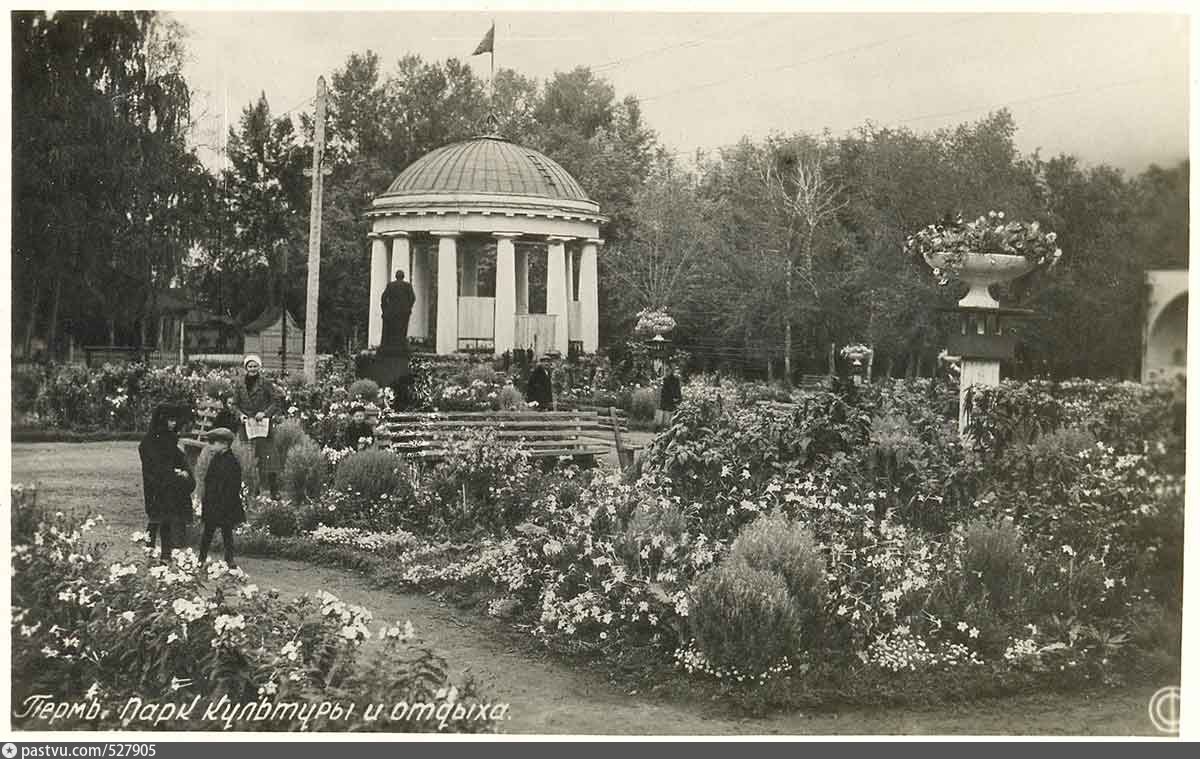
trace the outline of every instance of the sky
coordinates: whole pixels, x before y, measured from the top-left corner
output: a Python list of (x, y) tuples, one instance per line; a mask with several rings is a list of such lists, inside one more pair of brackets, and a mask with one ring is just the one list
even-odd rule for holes
[(641, 100), (646, 121), (666, 147), (684, 154), (775, 132), (848, 132), (868, 123), (928, 131), (982, 118), (990, 111), (1007, 106), (1015, 117), (1019, 149), (1049, 156), (1070, 152), (1089, 164), (1107, 163), (1137, 174), (1153, 162), (1168, 166), (1188, 156), (1189, 18), (1170, 13), (881, 13), (746, 12), (702, 13), (610, 11), (573, 12), (363, 11), (171, 12), (187, 29), (190, 59), (185, 73), (197, 96), (192, 108), (203, 124), (196, 141), (206, 162), (213, 166), (223, 118), (232, 124), (246, 105), (265, 92), (274, 113), (309, 109), (318, 75), (331, 75), (352, 52), (377, 51), (386, 72), (405, 54), (417, 54), (428, 60), (465, 59), (486, 79), (490, 56), (469, 56), (495, 19), (495, 64), (542, 80), (585, 65), (612, 82), (618, 96), (633, 95)]

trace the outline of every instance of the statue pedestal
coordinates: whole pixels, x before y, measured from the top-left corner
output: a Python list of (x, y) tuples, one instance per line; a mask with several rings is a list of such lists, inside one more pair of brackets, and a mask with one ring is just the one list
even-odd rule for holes
[(364, 356), (359, 359), (356, 368), (359, 377), (373, 380), (381, 387), (391, 388), (396, 395), (395, 405), (399, 409), (405, 409), (410, 405), (411, 389), (414, 380), (410, 363), (411, 351), (407, 345), (381, 346), (373, 356)]

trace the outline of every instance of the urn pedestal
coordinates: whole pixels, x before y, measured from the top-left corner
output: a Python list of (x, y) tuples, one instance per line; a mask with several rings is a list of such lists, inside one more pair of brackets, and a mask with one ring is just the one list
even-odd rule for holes
[(989, 290), (991, 285), (1006, 283), (1031, 271), (1036, 265), (1022, 256), (968, 252), (959, 257), (939, 252), (925, 255), (925, 262), (936, 270), (952, 269), (952, 275), (968, 285), (968, 292), (958, 303), (959, 331), (949, 339), (948, 353), (961, 358), (959, 422), (959, 432), (965, 435), (970, 416), (968, 389), (973, 386), (998, 386), (1000, 382), (1000, 361), (1012, 357), (1015, 347), (1015, 336), (1003, 333), (1001, 315), (1028, 315), (1028, 311), (1002, 309)]

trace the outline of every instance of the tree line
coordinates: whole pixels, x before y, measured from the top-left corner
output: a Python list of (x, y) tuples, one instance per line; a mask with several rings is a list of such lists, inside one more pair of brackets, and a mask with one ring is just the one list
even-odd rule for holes
[[(1109, 166), (1085, 166), (1072, 156), (1022, 155), (1015, 145), (1016, 124), (1006, 111), (955, 128), (923, 133), (868, 124), (848, 135), (783, 134), (682, 158), (661, 145), (633, 96), (619, 98), (612, 85), (583, 66), (540, 82), (503, 68), (494, 77), (494, 96), (463, 61), (430, 62), (408, 54), (391, 65), (369, 51), (352, 55), (330, 77), (327, 157), (333, 170), (325, 185), (319, 350), (336, 351), (363, 345), (366, 333), (369, 246), (363, 213), (404, 167), (436, 147), (480, 134), (491, 111), (505, 137), (545, 153), (574, 175), (611, 220), (601, 232), (608, 242), (601, 256), (601, 341), (610, 345), (628, 337), (639, 309), (665, 305), (678, 321), (675, 339), (704, 365), (781, 377), (826, 370), (830, 344), (870, 342), (881, 374), (930, 373), (952, 317), (936, 309), (954, 304), (958, 292), (937, 286), (927, 268), (902, 256), (905, 236), (941, 218), (1003, 210), (1011, 217), (1038, 220), (1058, 233), (1064, 261), (1051, 275), (1013, 284), (1005, 303), (1033, 308), (1038, 315), (1017, 325), (1023, 341), (1015, 372), (1061, 376), (1135, 376), (1140, 347), (1143, 270), (1187, 266), (1187, 165), (1149, 169), (1133, 178)], [(156, 345), (157, 299), (172, 284), (185, 286), (206, 309), (245, 323), (273, 304), (304, 314), (312, 121), (309, 110), (277, 114), (265, 94), (246, 106), (229, 130), (223, 171), (207, 171), (186, 138), (193, 125), (189, 91), (181, 73), (183, 30), (159, 14), (123, 13), (14, 13), (14, 345), (28, 344), (35, 334), (60, 347), (64, 324), (85, 342)]]

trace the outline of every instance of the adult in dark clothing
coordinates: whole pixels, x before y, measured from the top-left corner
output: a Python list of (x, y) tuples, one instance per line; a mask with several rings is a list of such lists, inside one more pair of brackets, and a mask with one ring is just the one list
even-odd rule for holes
[(191, 496), (195, 482), (184, 453), (178, 446), (178, 428), (180, 410), (165, 404), (157, 407), (153, 412), (149, 430), (139, 445), (139, 453), (142, 465), (144, 497), (148, 523), (148, 546), (153, 548), (157, 536), (161, 542), (161, 559), (169, 562), (172, 549), (183, 545), (183, 527), (191, 522), (192, 513)]
[(553, 386), (550, 371), (550, 356), (543, 356), (537, 366), (531, 371), (527, 381), (526, 402), (531, 403), (536, 402), (538, 411), (547, 411), (552, 409), (553, 403)]
[[(235, 384), (233, 411), (243, 423), (238, 424), (238, 440), (252, 445), (260, 482), (267, 482), (273, 498), (278, 496), (278, 479), (279, 467), (277, 458), (274, 454), (274, 443), (276, 430), (275, 417), (279, 409), (279, 396), (273, 384), (261, 374), (262, 359), (253, 353), (243, 359), (245, 374), (244, 381)], [(249, 440), (244, 422), (247, 418), (271, 420), (267, 436)]]
[(366, 419), (365, 407), (356, 404), (351, 410), (352, 418), (346, 430), (343, 446), (356, 451), (362, 450), (370, 446), (374, 436), (374, 429)]
[(404, 271), (396, 271), (395, 280), (388, 284), (382, 293), (381, 304), (383, 325), (382, 336), (382, 345), (391, 347), (407, 346), (408, 328), (410, 317), (415, 301), (415, 292), (410, 284), (405, 281)]
[(664, 378), (660, 394), (659, 413), (659, 425), (664, 427), (670, 424), (673, 415), (682, 400), (681, 383), (672, 366)]
[(208, 436), (213, 454), (206, 471), (201, 495), (203, 531), (199, 556), (201, 563), (206, 560), (216, 529), (221, 529), (226, 564), (233, 566), (233, 528), (245, 521), (245, 513), (241, 495), (242, 480), (240, 463), (230, 447), (234, 438), (233, 432), (226, 428), (214, 428)]

